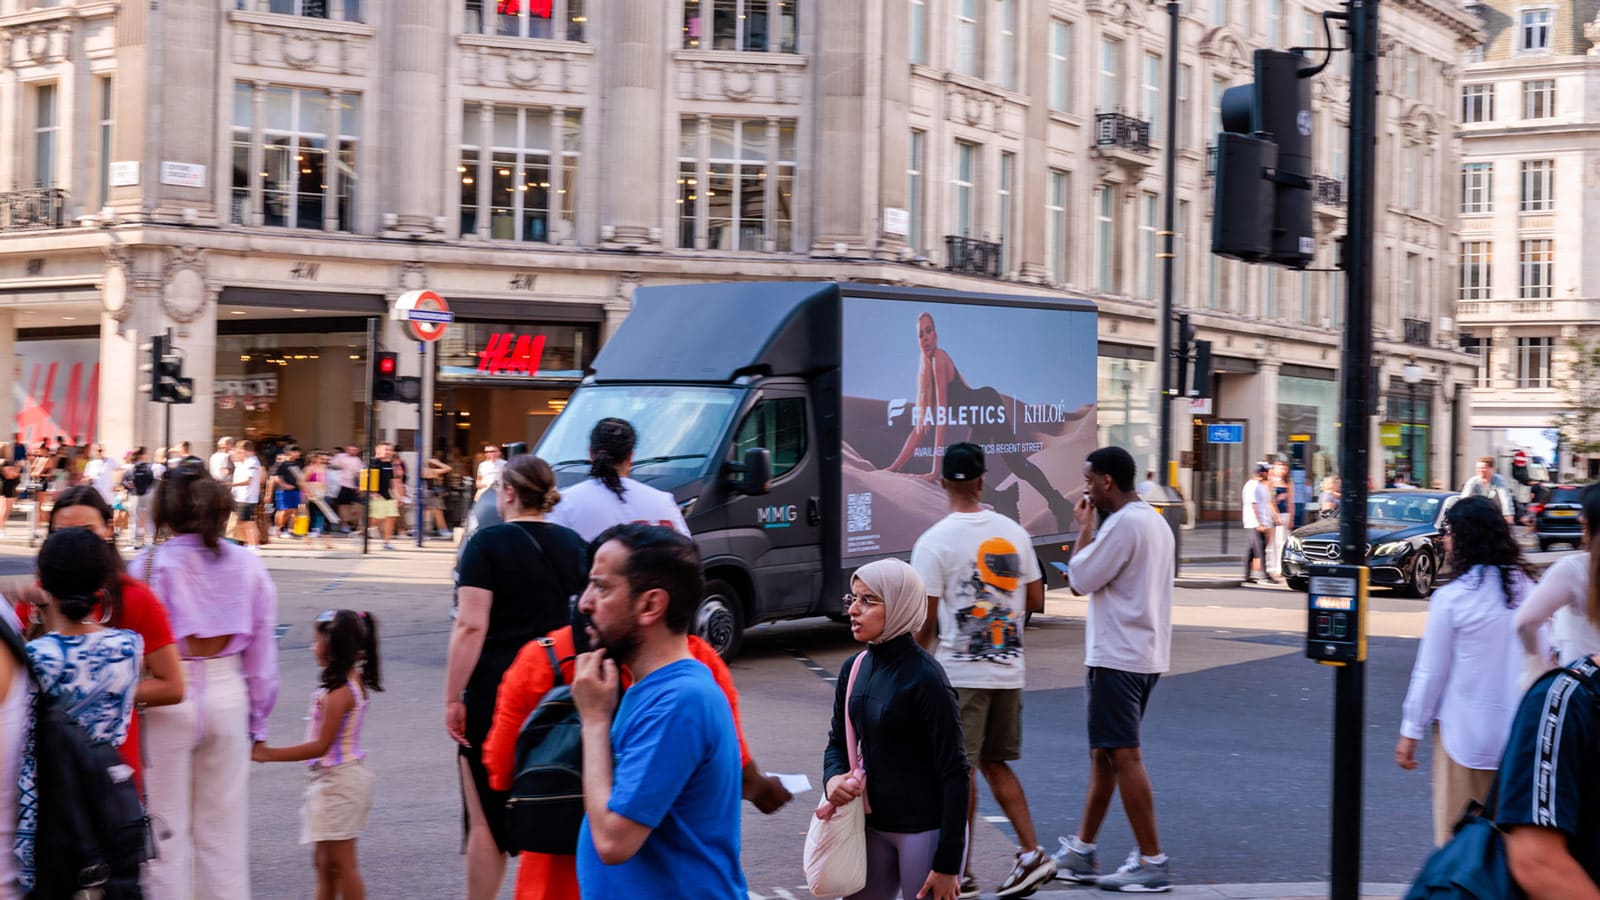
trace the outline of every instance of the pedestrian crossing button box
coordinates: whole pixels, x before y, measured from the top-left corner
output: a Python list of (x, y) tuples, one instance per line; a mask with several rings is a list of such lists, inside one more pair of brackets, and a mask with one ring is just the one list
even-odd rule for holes
[(1309, 570), (1308, 621), (1306, 640), (1306, 656), (1319, 662), (1336, 665), (1365, 660), (1367, 652), (1368, 569), (1361, 566), (1333, 565), (1312, 565)]

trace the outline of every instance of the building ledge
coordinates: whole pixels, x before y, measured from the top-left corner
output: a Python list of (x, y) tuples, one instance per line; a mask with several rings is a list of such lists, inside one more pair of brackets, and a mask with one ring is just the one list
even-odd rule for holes
[(321, 33), (330, 36), (346, 36), (373, 37), (377, 31), (375, 26), (361, 22), (334, 20), (285, 14), (230, 10), (228, 14), (230, 22), (250, 25), (270, 30), (287, 31), (295, 30)]

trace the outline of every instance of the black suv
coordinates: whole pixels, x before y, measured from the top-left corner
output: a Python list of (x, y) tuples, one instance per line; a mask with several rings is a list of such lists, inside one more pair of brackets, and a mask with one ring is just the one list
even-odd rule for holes
[(1553, 544), (1566, 543), (1575, 549), (1579, 549), (1582, 539), (1582, 525), (1580, 521), (1581, 501), (1584, 485), (1557, 484), (1547, 487), (1543, 501), (1532, 509), (1534, 526), (1540, 551), (1546, 551)]

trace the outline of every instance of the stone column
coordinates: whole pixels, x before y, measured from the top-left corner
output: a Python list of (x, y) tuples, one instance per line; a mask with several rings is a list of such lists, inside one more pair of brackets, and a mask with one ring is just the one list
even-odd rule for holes
[[(195, 455), (206, 457), (215, 437), (215, 362), (217, 355), (217, 295), (207, 287), (204, 306), (190, 321), (174, 324), (174, 344), (185, 356), (184, 374), (194, 379), (194, 403), (172, 406), (171, 442), (189, 441)], [(154, 424), (152, 447), (164, 440), (164, 421), (158, 419)], [(157, 414), (162, 415), (165, 411), (157, 409)]]
[(870, 7), (880, 5), (851, 0), (826, 0), (818, 4), (818, 15), (823, 24), (819, 31), (830, 37), (816, 47), (814, 55), (817, 137), (814, 146), (828, 157), (813, 168), (817, 176), (812, 195), (815, 199), (814, 239), (811, 255), (837, 256), (836, 245), (845, 244), (847, 255), (862, 251), (866, 242), (863, 206), (873, 202), (865, 168), (849, 162), (871, 158), (866, 152), (866, 135), (876, 130), (877, 116), (869, 115), (867, 73), (869, 51), (877, 48), (869, 42)]
[(601, 94), (604, 98), (600, 170), (609, 175), (600, 182), (600, 220), (602, 245), (660, 248), (662, 229), (657, 160), (662, 160), (668, 134), (676, 134), (676, 121), (660, 101), (660, 92), (670, 83), (665, 76), (667, 39), (663, 29), (666, 10), (659, 0), (614, 0), (605, 8), (601, 28)]
[(3, 440), (9, 440), (18, 411), (14, 398), (14, 383), (16, 375), (16, 341), (15, 310), (11, 309), (0, 310), (0, 416), (5, 424), (0, 428), (4, 434)]
[(1019, 84), (1033, 100), (1027, 111), (1018, 188), (1022, 196), (1018, 200), (1025, 225), (1013, 240), (1018, 245), (1017, 262), (1021, 280), (1045, 285), (1050, 279), (1047, 263), (1046, 231), (1049, 158), (1049, 43), (1051, 30), (1048, 0), (1020, 0), (1019, 23), (1033, 23), (1035, 27), (1026, 27), (1018, 38), (1020, 61)]
[(1274, 358), (1261, 361), (1259, 370), (1255, 377), (1259, 384), (1259, 406), (1253, 416), (1255, 420), (1253, 430), (1259, 442), (1259, 452), (1256, 459), (1269, 458), (1276, 453), (1279, 445), (1278, 424), (1278, 400), (1281, 363), (1276, 360), (1276, 347), (1270, 347), (1269, 354)]
[(430, 234), (436, 232), (435, 218), (443, 214), (442, 195), (443, 157), (438, 125), (444, 106), (446, 17), (456, 11), (459, 5), (431, 0), (395, 0), (384, 19), (389, 25), (387, 34), (379, 34), (391, 53), (384, 93), (387, 129), (384, 136), (390, 149), (390, 208), (379, 213), (394, 213), (398, 219), (394, 230), (415, 234)]
[(894, 259), (909, 251), (910, 235), (890, 234), (884, 230), (882, 209), (895, 208), (909, 211), (911, 199), (907, 192), (910, 144), (908, 109), (910, 97), (910, 65), (909, 4), (901, 2), (882, 3), (882, 60), (895, 62), (880, 65), (881, 99), (880, 103), (878, 208), (865, 211), (877, 225), (879, 236), (878, 258)]

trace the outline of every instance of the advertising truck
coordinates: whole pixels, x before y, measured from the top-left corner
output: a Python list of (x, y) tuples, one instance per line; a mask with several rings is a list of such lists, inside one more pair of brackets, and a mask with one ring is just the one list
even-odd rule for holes
[(707, 587), (693, 627), (725, 656), (735, 653), (745, 627), (779, 619), (840, 614), (850, 571), (876, 558), (908, 556), (919, 535), (948, 512), (939, 476), (943, 447), (967, 440), (986, 449), (984, 503), (1021, 522), (1033, 539), (1031, 548), (984, 548), (984, 577), (1014, 577), (1019, 554), (1034, 553), (1048, 573), (1069, 554), (1086, 457), (1096, 446), (1097, 309), (1089, 301), (954, 292), (860, 284), (784, 282), (645, 287), (636, 291), (633, 308), (534, 451), (554, 466), (562, 487), (587, 477), (589, 431), (602, 417), (622, 417), (638, 431), (632, 477), (675, 495), (703, 558)]

